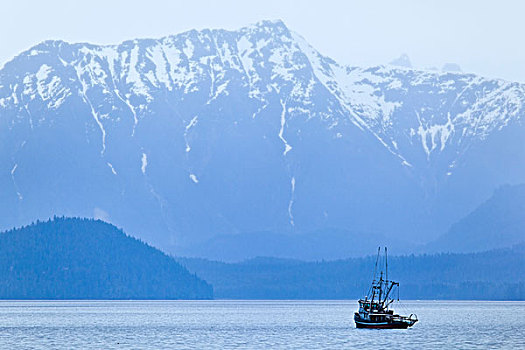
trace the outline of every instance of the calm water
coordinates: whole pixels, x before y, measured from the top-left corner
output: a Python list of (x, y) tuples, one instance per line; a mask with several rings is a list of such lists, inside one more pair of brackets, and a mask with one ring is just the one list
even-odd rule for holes
[(352, 317), (356, 305), (354, 301), (111, 301), (0, 301), (0, 349), (169, 349), (350, 349), (354, 348), (369, 349), (385, 348), (426, 349), (525, 349), (525, 302), (471, 302), (427, 301), (405, 302), (395, 311), (402, 312), (409, 310), (417, 314), (420, 320), (413, 328), (406, 330), (363, 330), (355, 328)]

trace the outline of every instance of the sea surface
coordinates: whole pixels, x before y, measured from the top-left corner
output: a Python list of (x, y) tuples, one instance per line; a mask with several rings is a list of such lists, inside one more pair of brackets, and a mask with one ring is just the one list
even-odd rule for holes
[(353, 320), (353, 313), (356, 308), (356, 301), (0, 301), (0, 349), (398, 349), (525, 349), (525, 302), (451, 301), (405, 301), (394, 310), (399, 313), (416, 313), (420, 321), (413, 327), (407, 330), (376, 330), (356, 329)]

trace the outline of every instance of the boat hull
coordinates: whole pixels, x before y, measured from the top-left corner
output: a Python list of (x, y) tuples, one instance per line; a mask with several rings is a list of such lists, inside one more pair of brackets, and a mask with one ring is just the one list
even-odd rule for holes
[(417, 322), (417, 317), (416, 319), (406, 318), (406, 317), (394, 319), (383, 320), (378, 322), (365, 319), (361, 318), (357, 312), (354, 316), (354, 320), (357, 328), (382, 329), (406, 329), (412, 326)]
[(363, 322), (355, 321), (356, 327), (357, 328), (379, 329), (406, 329), (413, 325), (406, 322), (385, 322), (377, 323), (367, 322)]

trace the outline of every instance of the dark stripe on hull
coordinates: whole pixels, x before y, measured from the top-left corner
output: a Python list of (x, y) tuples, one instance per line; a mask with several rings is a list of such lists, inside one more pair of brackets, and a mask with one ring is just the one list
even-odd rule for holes
[(408, 323), (403, 323), (399, 322), (382, 324), (372, 324), (356, 322), (356, 328), (380, 329), (406, 329), (410, 326), (409, 325)]

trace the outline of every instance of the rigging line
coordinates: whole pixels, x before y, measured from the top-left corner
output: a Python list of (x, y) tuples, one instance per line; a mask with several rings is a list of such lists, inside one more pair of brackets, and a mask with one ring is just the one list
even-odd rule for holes
[(378, 251), (377, 253), (375, 265), (373, 274), (371, 287), (369, 287), (367, 295), (371, 295), (370, 294), (372, 291), (374, 284), (376, 276), (377, 268), (378, 263), (380, 254), (380, 247), (378, 247)]
[(377, 267), (380, 255), (380, 247), (378, 247), (378, 251), (377, 255), (374, 269), (373, 280), (375, 280), (377, 271)]

